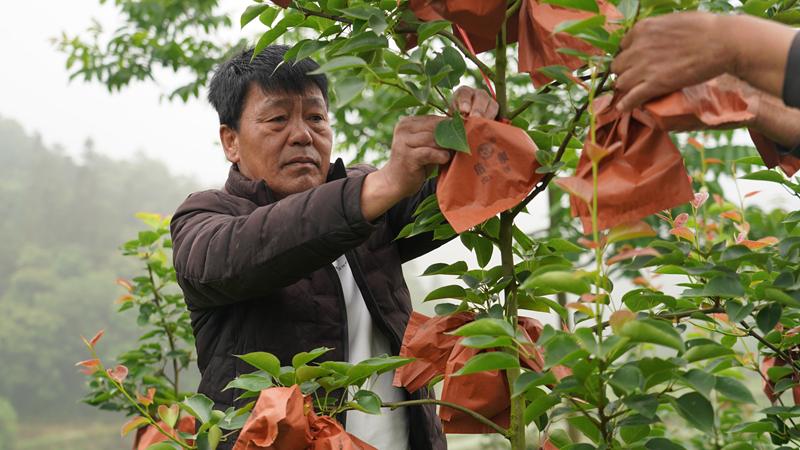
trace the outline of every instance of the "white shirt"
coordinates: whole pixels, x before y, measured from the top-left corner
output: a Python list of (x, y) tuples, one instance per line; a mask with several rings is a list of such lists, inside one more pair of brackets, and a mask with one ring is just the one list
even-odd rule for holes
[[(348, 327), (349, 362), (354, 364), (369, 358), (391, 353), (388, 339), (374, 324), (345, 256), (341, 256), (333, 264), (339, 277), (345, 301)], [(385, 407), (378, 416), (354, 410), (346, 411), (346, 430), (377, 449), (384, 450), (408, 450), (409, 432), (407, 414), (405, 408), (399, 408), (393, 411)], [(373, 391), (385, 402), (394, 402), (406, 400), (402, 389), (393, 387), (394, 370), (366, 381), (364, 388)]]

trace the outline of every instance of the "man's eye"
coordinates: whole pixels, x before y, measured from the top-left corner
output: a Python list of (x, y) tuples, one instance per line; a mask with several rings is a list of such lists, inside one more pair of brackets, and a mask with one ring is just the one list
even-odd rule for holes
[(269, 121), (270, 122), (282, 122), (286, 121), (286, 116), (275, 116), (277, 117), (270, 118)]
[(310, 115), (310, 120), (314, 122), (321, 122), (325, 120), (325, 118), (321, 115), (312, 115), (311, 117)]

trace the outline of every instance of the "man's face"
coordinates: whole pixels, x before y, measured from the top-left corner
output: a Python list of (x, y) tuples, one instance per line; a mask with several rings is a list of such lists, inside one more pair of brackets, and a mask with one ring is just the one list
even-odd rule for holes
[(219, 130), (228, 160), (237, 164), (242, 174), (252, 180), (264, 180), (279, 198), (318, 186), (325, 182), (329, 166), (332, 141), (332, 132), (328, 119), (328, 113), (322, 93), (316, 85), (308, 88), (303, 94), (265, 93), (253, 83), (247, 93), (238, 132), (224, 125)]

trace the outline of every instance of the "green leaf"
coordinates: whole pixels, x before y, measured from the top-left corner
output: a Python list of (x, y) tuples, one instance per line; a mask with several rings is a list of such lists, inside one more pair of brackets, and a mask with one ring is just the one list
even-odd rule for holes
[(211, 417), (211, 413), (214, 402), (203, 394), (196, 394), (186, 399), (179, 405), (190, 414), (204, 423), (210, 421)]
[(709, 433), (713, 432), (714, 422), (714, 411), (710, 402), (701, 394), (694, 392), (690, 392), (675, 400), (676, 406), (679, 413), (687, 422), (696, 428), (704, 432)]
[(426, 40), (437, 33), (451, 26), (451, 23), (448, 21), (441, 20), (437, 21), (427, 22), (420, 25), (417, 31), (417, 40), (418, 44), (422, 44)]
[(538, 397), (527, 405), (524, 415), (526, 425), (537, 419), (548, 410), (554, 406), (560, 403), (560, 395), (543, 395)]
[(158, 442), (147, 447), (146, 450), (172, 450), (181, 449), (181, 447), (177, 446), (177, 444), (173, 445), (172, 443), (168, 442)]
[(544, 245), (558, 252), (571, 253), (581, 253), (585, 251), (585, 249), (567, 240), (560, 238), (551, 238), (544, 243)]
[(248, 6), (241, 16), (240, 21), (240, 25), (242, 29), (250, 22), (257, 17), (263, 12), (271, 8), (271, 5), (261, 4), (254, 5)]
[(162, 421), (170, 427), (174, 427), (180, 413), (178, 405), (172, 405), (168, 407), (163, 404), (158, 406), (157, 412)]
[(261, 23), (267, 26), (267, 27), (271, 27), (272, 24), (279, 13), (279, 9), (272, 7), (262, 12), (258, 17)]
[(634, 395), (623, 398), (623, 402), (627, 407), (643, 416), (650, 418), (654, 418), (655, 417), (659, 402), (655, 395), (651, 394), (646, 394), (642, 395)]
[(426, 269), (420, 276), (439, 275), (461, 275), (468, 271), (468, 267), (465, 261), (459, 261), (453, 264), (437, 263), (433, 264)]
[(512, 397), (515, 397), (524, 394), (532, 387), (556, 383), (555, 376), (549, 371), (542, 373), (525, 371), (516, 379), (512, 392)]
[(629, 338), (632, 342), (647, 342), (673, 348), (681, 352), (684, 350), (684, 344), (678, 332), (668, 324), (659, 324), (656, 320), (648, 319), (632, 320), (625, 323), (620, 329), (618, 335)]
[(236, 356), (252, 366), (264, 371), (276, 378), (280, 375), (280, 362), (276, 356), (266, 352), (255, 352), (242, 355), (238, 355)]
[(467, 337), (460, 341), (460, 344), (466, 347), (482, 349), (506, 347), (510, 348), (514, 347), (512, 339), (507, 336), (493, 336), (478, 335)]
[(738, 178), (742, 179), (766, 181), (782, 184), (786, 183), (785, 177), (776, 171), (772, 170), (762, 170), (753, 172)]
[(480, 335), (493, 336), (503, 336), (514, 337), (515, 333), (514, 329), (507, 321), (493, 318), (483, 318), (466, 324), (451, 333), (451, 334), (459, 336), (476, 336)]
[(436, 289), (431, 292), (427, 295), (423, 301), (427, 301), (441, 299), (449, 298), (458, 299), (466, 299), (467, 295), (466, 290), (462, 287), (458, 285), (448, 285)]
[(470, 152), (463, 120), (459, 114), (455, 114), (453, 118), (443, 120), (438, 123), (435, 129), (435, 141), (439, 147), (458, 151), (468, 153)]
[(320, 347), (307, 352), (302, 352), (295, 355), (292, 359), (292, 365), (295, 369), (312, 361), (332, 349), (325, 347)]
[(742, 297), (745, 293), (740, 281), (737, 277), (728, 275), (722, 275), (710, 279), (703, 289), (704, 295), (711, 297)]
[(476, 254), (477, 261), (480, 267), (485, 267), (490, 261), (493, 251), (494, 246), (491, 241), (485, 238), (481, 237), (477, 237), (474, 241), (474, 250)]
[(727, 377), (717, 376), (715, 388), (719, 393), (733, 400), (744, 403), (756, 403), (752, 394), (743, 383), (733, 378)]
[(377, 415), (381, 413), (381, 400), (374, 392), (367, 390), (360, 390), (353, 396), (353, 401), (358, 405), (358, 409), (364, 412)]
[(766, 432), (770, 433), (775, 431), (775, 426), (772, 422), (764, 421), (744, 423), (736, 426), (731, 429), (731, 433), (762, 433)]
[(414, 359), (395, 356), (387, 357), (385, 356), (372, 358), (359, 362), (348, 369), (347, 380), (347, 384), (356, 384), (363, 381), (373, 375), (378, 375), (395, 369), (408, 363)]
[(752, 311), (755, 306), (751, 303), (742, 304), (736, 301), (728, 300), (725, 305), (727, 314), (730, 321), (734, 323), (738, 323), (745, 319)]
[(756, 323), (759, 329), (765, 333), (768, 333), (773, 330), (781, 318), (782, 310), (781, 304), (776, 303), (771, 303), (760, 310), (756, 316)]
[(686, 382), (695, 390), (708, 398), (712, 389), (716, 386), (716, 380), (714, 376), (703, 370), (697, 369), (690, 369), (683, 377)]
[(576, 34), (592, 28), (602, 27), (605, 23), (605, 16), (601, 15), (595, 15), (586, 19), (580, 20), (570, 20), (559, 23), (554, 30), (555, 33), (559, 33)]
[[(581, 415), (568, 418), (567, 422), (580, 431), (585, 436), (595, 443), (598, 443), (601, 439), (601, 433), (595, 424), (586, 417)], [(591, 445), (590, 448), (595, 449)]]
[(373, 32), (369, 31), (357, 35), (349, 39), (337, 49), (336, 54), (339, 55), (344, 55), (351, 54), (382, 48), (388, 47), (388, 42), (385, 36), (378, 36)]
[(619, 430), (620, 437), (628, 444), (634, 443), (646, 437), (650, 434), (650, 427), (647, 425), (634, 425), (632, 426), (628, 426), (620, 427)]
[(272, 43), (279, 37), (283, 35), (287, 30), (286, 26), (282, 25), (283, 21), (281, 21), (274, 27), (262, 35), (257, 42), (255, 46), (252, 59), (254, 58), (263, 51), (266, 47)]
[(581, 349), (572, 336), (564, 333), (560, 333), (545, 342), (545, 360), (546, 366), (551, 367), (560, 363), (563, 359)]
[(562, 292), (568, 292), (579, 295), (590, 292), (590, 284), (583, 278), (574, 272), (560, 271), (551, 271), (527, 278), (522, 285), (522, 289), (542, 289), (547, 291)]
[(366, 85), (366, 81), (362, 78), (350, 77), (338, 81), (333, 85), (336, 93), (336, 105), (340, 108), (346, 105), (363, 91)]
[(683, 356), (689, 363), (722, 356), (734, 354), (734, 350), (715, 343), (713, 344), (696, 345), (687, 350)]
[(367, 66), (367, 62), (357, 56), (347, 56), (342, 56), (336, 57), (324, 63), (317, 69), (308, 73), (310, 75), (327, 73), (350, 68)]
[(455, 375), (467, 375), (478, 372), (505, 369), (515, 367), (519, 367), (519, 360), (517, 356), (503, 352), (497, 351), (493, 352), (481, 353), (472, 357), (466, 363)]
[(686, 450), (686, 448), (682, 446), (677, 444), (670, 440), (666, 438), (660, 437), (649, 439), (645, 445), (646, 450)]
[(595, 0), (542, 0), (543, 3), (551, 4), (567, 8), (582, 10), (597, 13), (600, 11)]
[(616, 370), (609, 381), (611, 385), (628, 393), (642, 389), (644, 382), (644, 377), (640, 369), (634, 365), (630, 364), (623, 366)]
[(253, 392), (259, 392), (262, 390), (273, 386), (272, 379), (268, 376), (253, 374), (243, 374), (228, 383), (223, 390), (223, 391), (234, 388), (241, 389)]

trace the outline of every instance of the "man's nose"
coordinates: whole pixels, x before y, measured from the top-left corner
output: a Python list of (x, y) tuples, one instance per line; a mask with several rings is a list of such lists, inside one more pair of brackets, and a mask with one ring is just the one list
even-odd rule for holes
[(304, 121), (300, 120), (295, 120), (291, 125), (289, 140), (289, 145), (307, 146), (312, 144), (313, 139), (311, 133), (308, 126)]

